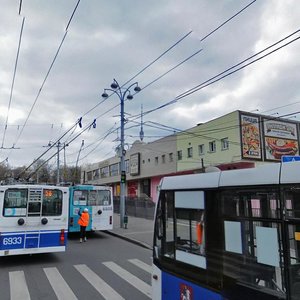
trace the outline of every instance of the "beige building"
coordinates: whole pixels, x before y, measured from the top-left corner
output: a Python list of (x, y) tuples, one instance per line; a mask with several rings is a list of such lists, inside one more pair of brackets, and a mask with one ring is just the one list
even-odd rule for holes
[[(223, 170), (254, 167), (258, 164), (276, 162), (280, 161), (283, 155), (299, 155), (299, 122), (239, 111), (235, 111), (184, 131), (158, 140), (150, 143), (135, 142), (126, 154), (125, 160), (127, 177), (126, 178), (127, 195), (133, 197), (150, 197), (155, 202), (157, 194), (157, 187), (162, 177), (178, 174), (186, 174), (205, 171), (210, 167), (217, 167)], [(117, 156), (82, 168), (82, 183), (97, 184), (107, 184), (113, 186), (115, 195), (119, 195), (120, 189), (119, 183), (120, 179), (119, 164), (120, 158)]]
[[(131, 197), (148, 197), (155, 199), (157, 192), (157, 187), (160, 181), (163, 176), (172, 175), (176, 174), (176, 135), (173, 135), (160, 139), (150, 143), (143, 143), (139, 141), (134, 142), (131, 148), (126, 152), (125, 159), (127, 195)], [(113, 186), (115, 195), (120, 195), (120, 157), (115, 156), (111, 158), (82, 168), (81, 181), (82, 183), (91, 184), (107, 184)]]

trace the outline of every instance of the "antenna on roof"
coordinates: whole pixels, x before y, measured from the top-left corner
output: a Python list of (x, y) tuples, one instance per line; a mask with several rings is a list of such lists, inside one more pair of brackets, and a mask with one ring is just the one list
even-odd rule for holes
[(141, 105), (141, 126), (140, 135), (140, 139), (142, 142), (144, 137), (143, 124), (143, 105)]

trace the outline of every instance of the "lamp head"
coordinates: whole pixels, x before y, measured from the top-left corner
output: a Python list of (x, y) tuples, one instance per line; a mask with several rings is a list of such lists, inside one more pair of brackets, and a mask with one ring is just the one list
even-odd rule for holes
[(111, 85), (111, 88), (115, 90), (116, 89), (120, 86), (114, 81)]
[(102, 95), (103, 98), (108, 98), (108, 95), (105, 90)]
[(133, 95), (129, 94), (128, 93), (127, 98), (128, 100), (132, 100), (133, 99)]
[(140, 92), (141, 90), (141, 88), (137, 85), (136, 87), (135, 85), (134, 91), (136, 92)]

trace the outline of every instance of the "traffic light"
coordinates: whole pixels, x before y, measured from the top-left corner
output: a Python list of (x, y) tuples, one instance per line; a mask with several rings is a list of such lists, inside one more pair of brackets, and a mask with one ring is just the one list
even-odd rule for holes
[(121, 183), (125, 183), (126, 181), (126, 173), (127, 172), (123, 171), (121, 173)]

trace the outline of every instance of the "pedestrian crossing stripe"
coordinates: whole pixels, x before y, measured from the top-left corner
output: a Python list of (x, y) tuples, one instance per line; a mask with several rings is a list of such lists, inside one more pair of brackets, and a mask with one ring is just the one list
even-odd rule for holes
[(113, 289), (103, 280), (100, 277), (84, 264), (80, 264), (82, 265), (76, 265), (74, 266), (89, 283), (106, 299), (122, 300), (125, 299), (121, 296)]
[[(74, 267), (97, 291), (105, 299), (109, 300), (113, 299), (116, 300), (121, 300), (125, 299), (109, 285), (97, 274), (86, 265), (84, 264), (73, 265)], [(79, 300), (76, 296), (56, 267), (43, 268), (45, 274), (58, 300)], [(28, 288), (24, 271), (13, 271), (9, 272), (10, 296), (10, 300), (31, 300), (30, 293)], [(118, 265), (111, 261), (102, 263), (121, 278), (132, 285), (149, 298), (151, 298), (151, 286)], [(151, 266), (137, 259), (129, 259), (128, 261), (148, 273), (151, 273)]]
[(66, 299), (71, 300), (77, 300), (77, 298), (72, 291), (64, 279), (59, 272), (57, 268), (53, 267), (51, 268), (44, 268), (44, 271), (56, 295), (58, 300), (62, 300)]
[(11, 300), (21, 300), (19, 299), (26, 300), (30, 300), (30, 295), (27, 286), (25, 276), (23, 271), (12, 271), (14, 272), (9, 272), (10, 290)]
[(149, 265), (137, 259), (129, 259), (128, 261), (140, 268), (147, 272), (151, 274), (152, 272), (152, 267)]
[(143, 281), (126, 270), (122, 268), (118, 265), (116, 263), (109, 261), (111, 262), (104, 262), (103, 264), (114, 272), (123, 279), (139, 290), (143, 293), (150, 298), (151, 298), (151, 286), (147, 284)]

